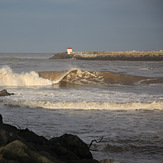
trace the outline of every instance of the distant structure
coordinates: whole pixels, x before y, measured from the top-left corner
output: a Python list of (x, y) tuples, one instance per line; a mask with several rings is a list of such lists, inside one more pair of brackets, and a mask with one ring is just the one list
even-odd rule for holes
[(67, 52), (69, 55), (72, 51), (72, 48), (70, 47), (67, 48)]

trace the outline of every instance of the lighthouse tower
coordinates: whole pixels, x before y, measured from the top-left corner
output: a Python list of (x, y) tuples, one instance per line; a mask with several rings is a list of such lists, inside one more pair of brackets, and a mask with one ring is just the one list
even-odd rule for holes
[(70, 47), (67, 48), (67, 52), (69, 55), (72, 51), (72, 48)]

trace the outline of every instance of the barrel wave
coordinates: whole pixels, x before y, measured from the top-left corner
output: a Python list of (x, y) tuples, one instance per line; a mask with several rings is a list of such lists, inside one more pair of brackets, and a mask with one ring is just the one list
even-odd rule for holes
[(96, 86), (101, 86), (120, 85), (124, 85), (143, 84), (161, 83), (163, 82), (163, 78), (154, 78), (139, 76), (125, 75), (123, 74), (106, 71), (93, 71), (78, 69), (71, 69), (71, 70), (59, 72), (55, 71), (51, 71), (41, 72), (38, 73), (40, 77), (53, 81), (54, 83), (58, 83), (62, 86), (76, 85), (74, 84), (79, 85)]

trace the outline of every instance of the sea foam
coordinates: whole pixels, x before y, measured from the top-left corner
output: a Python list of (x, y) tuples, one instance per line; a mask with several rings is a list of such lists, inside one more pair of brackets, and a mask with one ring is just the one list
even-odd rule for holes
[(9, 66), (5, 66), (1, 68), (0, 69), (0, 86), (39, 86), (52, 85), (53, 83), (53, 82), (47, 79), (42, 79), (44, 78), (39, 77), (38, 73), (33, 71), (27, 73), (23, 73), (23, 72), (20, 74), (16, 73), (15, 74)]

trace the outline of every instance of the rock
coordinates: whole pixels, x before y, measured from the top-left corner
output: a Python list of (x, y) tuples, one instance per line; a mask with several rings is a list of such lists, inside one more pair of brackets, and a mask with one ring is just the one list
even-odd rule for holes
[(3, 124), (3, 118), (1, 114), (0, 115), (0, 125)]
[(23, 138), (28, 142), (31, 142), (35, 144), (42, 145), (47, 143), (47, 139), (42, 136), (39, 136), (35, 134), (35, 133), (31, 131), (26, 128), (25, 130), (19, 130), (19, 131), (18, 135)]
[(14, 131), (14, 133), (11, 129), (11, 131), (7, 130), (9, 131), (5, 130), (5, 127), (1, 128), (0, 129), (0, 146), (4, 146), (11, 142), (15, 140), (18, 140), (24, 142), (26, 141), (21, 137), (18, 136), (17, 134), (18, 133)]
[(5, 89), (1, 91), (0, 92), (0, 96), (7, 96), (14, 95), (14, 93), (8, 93), (6, 89)]
[[(8, 124), (4, 124), (2, 120), (2, 116), (0, 114), (0, 163), (24, 163), (28, 162), (35, 163), (42, 163), (40, 162), (49, 163), (76, 163), (74, 162), (83, 163), (98, 163), (98, 161), (94, 160), (90, 151), (88, 147), (78, 136), (69, 134), (65, 134), (62, 136), (54, 138), (50, 140), (48, 140), (42, 136), (40, 136), (31, 131), (27, 129), (18, 129), (15, 127)], [(63, 160), (63, 162), (61, 161), (59, 160)]]
[(59, 141), (59, 138), (54, 138), (50, 140), (49, 139), (48, 145), (52, 154), (56, 154), (58, 157), (59, 158), (65, 160), (79, 160), (79, 157), (75, 155), (75, 154), (64, 147), (63, 147)]
[(2, 117), (0, 114), (1, 119), (0, 128), (0, 146), (3, 146), (15, 140), (22, 140), (22, 138), (17, 135), (18, 131), (19, 130), (15, 127), (8, 124), (4, 124), (2, 121)]
[(10, 137), (9, 133), (2, 129), (0, 129), (0, 146), (2, 146), (6, 145), (9, 141)]
[[(42, 136), (40, 136), (36, 134), (32, 131), (31, 131), (26, 128), (27, 129), (19, 130), (19, 131), (17, 135), (25, 140), (23, 142), (27, 145), (33, 150), (40, 151), (50, 152), (49, 148), (47, 144), (48, 140)], [(55, 157), (55, 154), (54, 155)]]
[(15, 141), (14, 141), (10, 143), (4, 147), (2, 149), (1, 154), (2, 154), (4, 159), (11, 160), (15, 160), (21, 163), (30, 163), (28, 162), (35, 163), (61, 163), (60, 161), (56, 160), (56, 161), (54, 160), (53, 162), (45, 157), (41, 155), (36, 152), (29, 149), (26, 145), (21, 142), (17, 140)]
[(17, 161), (11, 160), (7, 160), (3, 158), (0, 158), (0, 163), (20, 163)]
[(54, 138), (49, 141), (49, 147), (58, 155), (60, 155), (62, 159), (72, 160), (87, 159), (92, 159), (92, 155), (88, 148), (87, 144), (84, 143), (80, 138), (75, 135), (68, 134), (64, 134), (64, 135), (58, 138)]
[(69, 134), (65, 134), (59, 138), (59, 140), (62, 146), (63, 146), (74, 153), (81, 159), (92, 159), (92, 155), (86, 143), (83, 142), (78, 136)]
[(4, 124), (3, 122), (1, 123), (0, 124), (0, 130), (4, 130), (8, 132), (10, 135), (10, 136), (17, 135), (17, 134), (19, 130), (15, 127), (11, 125), (7, 124)]
[(69, 54), (66, 52), (60, 52), (62, 53), (58, 53), (53, 56), (54, 57), (48, 58), (51, 59), (69, 59), (73, 58), (74, 55), (70, 54)]

